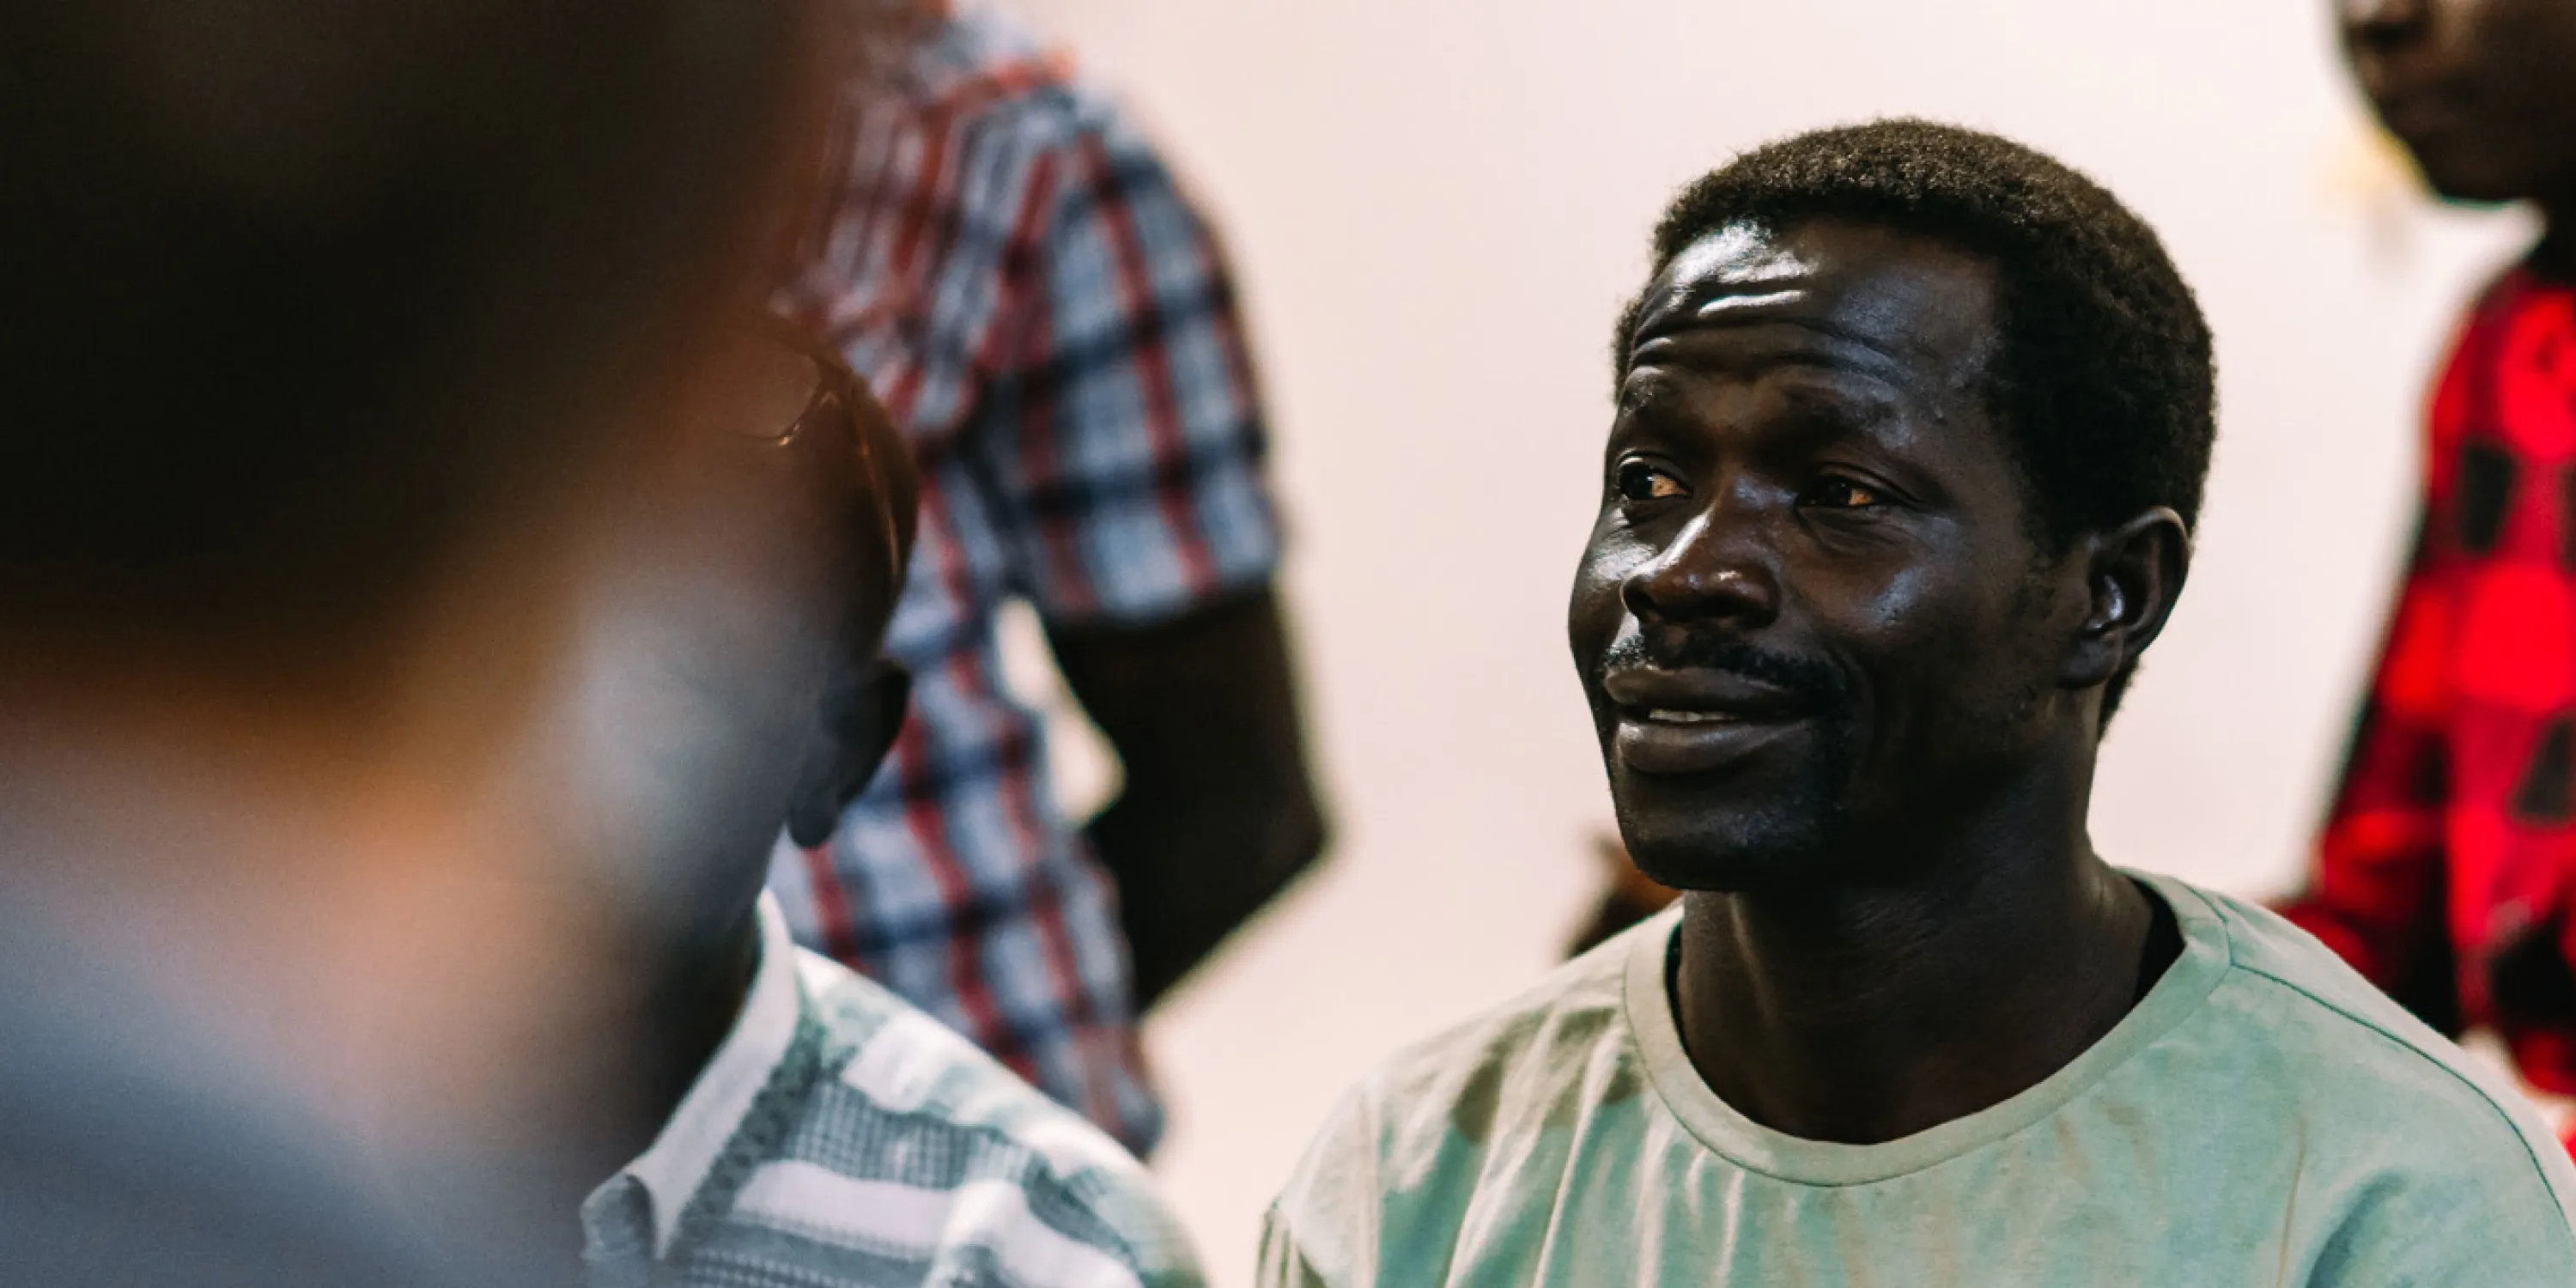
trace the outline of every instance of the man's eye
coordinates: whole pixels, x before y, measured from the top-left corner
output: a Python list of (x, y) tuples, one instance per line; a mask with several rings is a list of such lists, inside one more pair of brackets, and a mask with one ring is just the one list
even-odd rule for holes
[(1684, 489), (1676, 478), (1643, 462), (1630, 461), (1619, 464), (1616, 476), (1616, 486), (1621, 498), (1632, 502), (1673, 498), (1684, 495)]
[(1878, 490), (1866, 484), (1840, 477), (1829, 477), (1818, 480), (1808, 488), (1801, 503), (1827, 509), (1862, 509), (1884, 504), (1887, 498)]

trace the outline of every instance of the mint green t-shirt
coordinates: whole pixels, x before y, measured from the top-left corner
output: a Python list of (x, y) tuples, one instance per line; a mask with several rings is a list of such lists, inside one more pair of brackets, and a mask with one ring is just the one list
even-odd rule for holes
[(1861, 1146), (1796, 1139), (1752, 1122), (1713, 1095), (1682, 1052), (1663, 969), (1679, 912), (1664, 914), (1569, 965), (1518, 1001), (1399, 1055), (1344, 1097), (1270, 1213), (1260, 1279), (1269, 1288), (1459, 1285), (1761, 1285), (1765, 1288), (2075, 1285), (2541, 1288), (2576, 1284), (2576, 1177), (2564, 1152), (2509, 1095), (2484, 1085), (2452, 1046), (2378, 993), (2314, 940), (2264, 910), (2166, 878), (2141, 877), (2173, 909), (2186, 946), (2140, 1004), (2102, 1040), (2044, 1082), (1996, 1106), (1897, 1141)]

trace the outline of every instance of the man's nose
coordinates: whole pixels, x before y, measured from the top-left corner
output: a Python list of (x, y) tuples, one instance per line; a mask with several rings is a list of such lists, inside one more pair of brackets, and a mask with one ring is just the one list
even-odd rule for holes
[(2336, 17), (2347, 37), (2359, 42), (2377, 44), (2394, 43), (2408, 38), (2420, 30), (2426, 20), (2427, 0), (2335, 0)]
[(1736, 618), (1757, 625), (1776, 617), (1780, 604), (1780, 587), (1770, 547), (1756, 524), (1722, 501), (1690, 520), (1671, 544), (1629, 576), (1620, 589), (1625, 608), (1641, 622)]

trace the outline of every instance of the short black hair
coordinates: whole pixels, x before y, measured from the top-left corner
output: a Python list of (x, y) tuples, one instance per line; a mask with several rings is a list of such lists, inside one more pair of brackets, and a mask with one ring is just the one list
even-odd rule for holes
[[(2081, 532), (2112, 526), (2155, 506), (2167, 506), (2196, 526), (2215, 434), (2215, 376), (2210, 333), (2193, 294), (2152, 229), (2109, 192), (2071, 167), (2018, 143), (1979, 131), (1916, 119), (1895, 119), (1810, 132), (1755, 148), (1688, 186), (1671, 202), (1654, 231), (1652, 280), (1685, 248), (1730, 225), (1755, 224), (1777, 231), (1823, 217), (1852, 219), (1934, 238), (1991, 262), (1997, 272), (1999, 345), (1986, 373), (1987, 399), (2022, 468), (2036, 535), (2056, 551)], [(1625, 379), (1644, 293), (1622, 312), (1614, 342), (1615, 377)], [(2131, 677), (2124, 670), (2106, 689), (2102, 714), (2108, 719)]]

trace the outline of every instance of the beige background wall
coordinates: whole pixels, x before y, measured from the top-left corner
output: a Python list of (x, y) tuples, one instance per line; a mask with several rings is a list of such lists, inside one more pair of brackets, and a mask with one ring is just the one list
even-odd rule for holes
[[(1528, 984), (1548, 966), (1592, 885), (1585, 839), (1609, 814), (1561, 634), (1562, 600), (1586, 525), (1606, 412), (1605, 340), (1616, 306), (1641, 275), (1644, 232), (1669, 191), (1743, 145), (1811, 125), (1896, 112), (1949, 118), (2014, 134), (2089, 169), (2159, 226), (2214, 320), (2222, 362), (2223, 436), (2194, 580), (2106, 752), (2094, 836), (2110, 857), (2243, 892), (2273, 893), (2295, 880), (2402, 539), (2418, 392), (2457, 302), (2522, 233), (2512, 217), (2429, 214), (2372, 140), (2336, 64), (2322, 0), (1947, 0), (1016, 0), (1146, 119), (1226, 232), (1240, 266), (1277, 419), (1279, 463), (1297, 545), (1290, 577), (1340, 843), (1329, 867), (1154, 1020), (1149, 1046), (1175, 1102), (1176, 1128), (1158, 1165), (1222, 1284), (1244, 1283), (1260, 1211), (1336, 1092), (1379, 1054)], [(1068, 748), (1069, 791), (1099, 791), (1097, 757)]]

